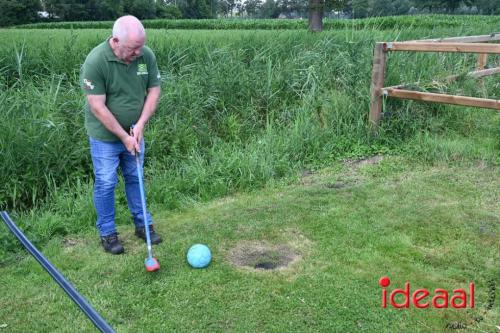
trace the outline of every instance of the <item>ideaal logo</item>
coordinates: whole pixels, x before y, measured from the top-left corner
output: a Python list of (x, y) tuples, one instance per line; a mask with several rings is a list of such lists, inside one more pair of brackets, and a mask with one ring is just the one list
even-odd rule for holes
[[(389, 294), (387, 288), (390, 284), (390, 279), (386, 277), (379, 278), (379, 283), (382, 288), (382, 308), (387, 308), (388, 301), (395, 308), (409, 308), (411, 303), (417, 308), (427, 308), (432, 305), (435, 308), (446, 308), (450, 307), (460, 309), (467, 308), (466, 311), (468, 319), (463, 322), (451, 322), (445, 325), (447, 329), (465, 329), (472, 325), (476, 325), (483, 321), (495, 304), (496, 284), (494, 279), (488, 280), (488, 298), (483, 309), (475, 310), (475, 284), (471, 282), (467, 291), (464, 289), (454, 289), (451, 293), (441, 288), (435, 289), (433, 295), (426, 289), (420, 288), (412, 292), (409, 281), (405, 283), (404, 289), (397, 288), (392, 290)], [(397, 304), (395, 298), (401, 294), (404, 298), (404, 302)], [(448, 298), (452, 294), (451, 300)], [(499, 330), (500, 326), (496, 326)]]
[[(379, 279), (379, 283), (382, 288), (382, 308), (387, 308), (388, 301), (395, 308), (409, 308), (411, 303), (415, 308), (426, 308), (430, 306), (437, 308), (447, 308), (450, 306), (453, 308), (474, 308), (474, 296), (475, 286), (473, 282), (469, 283), (469, 287), (467, 291), (464, 289), (454, 289), (451, 293), (444, 289), (439, 288), (435, 289), (432, 295), (427, 289), (419, 288), (412, 292), (411, 291), (410, 281), (405, 283), (404, 289), (397, 288), (391, 291), (388, 297), (388, 290), (386, 289), (390, 284), (390, 279), (387, 277), (383, 277)], [(397, 295), (403, 295), (405, 300), (401, 303), (397, 303), (395, 299)], [(452, 294), (451, 298), (448, 297)]]

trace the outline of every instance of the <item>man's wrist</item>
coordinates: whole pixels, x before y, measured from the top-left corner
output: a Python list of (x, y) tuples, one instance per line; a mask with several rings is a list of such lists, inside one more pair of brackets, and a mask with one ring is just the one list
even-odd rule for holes
[(129, 135), (126, 131), (123, 130), (121, 131), (120, 132), (116, 134), (118, 138), (122, 141), (125, 141)]
[(144, 121), (140, 119), (139, 119), (136, 124), (135, 126), (139, 126), (137, 127), (144, 128), (145, 126), (145, 121)]

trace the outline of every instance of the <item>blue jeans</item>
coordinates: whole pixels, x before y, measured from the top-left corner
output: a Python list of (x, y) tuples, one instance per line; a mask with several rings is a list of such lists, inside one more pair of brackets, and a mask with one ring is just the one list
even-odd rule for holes
[[(125, 190), (129, 209), (136, 227), (144, 227), (144, 221), (140, 194), (140, 190), (135, 156), (130, 153), (121, 141), (112, 142), (100, 141), (89, 137), (95, 179), (93, 197), (95, 207), (97, 215), (96, 225), (101, 236), (107, 236), (116, 232), (115, 221), (115, 188), (118, 181), (118, 176), (117, 171), (119, 166), (121, 169), (125, 184)], [(145, 144), (143, 139), (141, 146), (140, 162), (142, 168), (144, 161)], [(152, 219), (151, 214), (147, 211), (148, 226), (152, 224)]]

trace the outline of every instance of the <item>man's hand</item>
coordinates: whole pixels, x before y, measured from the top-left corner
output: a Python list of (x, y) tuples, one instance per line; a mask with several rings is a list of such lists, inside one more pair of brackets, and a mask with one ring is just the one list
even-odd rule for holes
[(133, 155), (134, 155), (137, 153), (135, 152), (140, 153), (140, 144), (136, 141), (135, 137), (131, 136), (132, 135), (127, 135), (122, 141), (128, 151)]
[(143, 131), (144, 127), (142, 124), (138, 123), (138, 124), (132, 126), (130, 130), (130, 135), (123, 140), (123, 142), (127, 149), (131, 154), (135, 155), (135, 151), (136, 152), (140, 153), (141, 142), (143, 137)]
[(144, 125), (142, 123), (138, 122), (138, 123), (134, 125), (134, 126), (131, 130), (131, 136), (133, 136), (136, 140), (138, 145), (140, 146), (140, 144), (143, 138)]

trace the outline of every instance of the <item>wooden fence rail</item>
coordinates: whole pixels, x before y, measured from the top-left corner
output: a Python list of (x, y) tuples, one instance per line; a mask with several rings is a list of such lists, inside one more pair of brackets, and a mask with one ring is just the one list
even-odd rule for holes
[[(500, 44), (490, 44), (490, 42), (500, 41), (500, 34), (495, 33), (490, 35), (458, 37), (439, 39), (420, 40), (404, 42), (380, 42), (375, 44), (373, 62), (371, 89), (370, 111), (369, 118), (371, 124), (376, 129), (380, 121), (382, 110), (383, 98), (388, 97), (458, 105), (486, 108), (500, 110), (500, 100), (423, 92), (402, 89), (407, 85), (403, 84), (389, 87), (384, 87), (387, 53), (398, 51), (427, 52), (444, 52), (477, 53), (478, 57), (476, 65), (476, 70), (467, 74), (468, 77), (477, 78), (500, 73), (500, 67), (486, 68), (488, 59), (488, 54), (500, 54)], [(450, 82), (461, 76), (457, 75), (451, 75), (444, 80)]]

